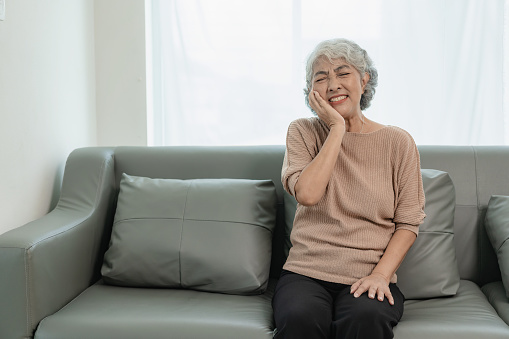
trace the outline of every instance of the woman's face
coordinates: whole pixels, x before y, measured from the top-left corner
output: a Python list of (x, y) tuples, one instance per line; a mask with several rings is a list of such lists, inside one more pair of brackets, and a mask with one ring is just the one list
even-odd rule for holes
[(358, 71), (352, 66), (347, 63), (342, 59), (333, 59), (331, 63), (325, 56), (318, 59), (313, 68), (312, 89), (318, 92), (323, 99), (327, 101), (334, 108), (345, 118), (349, 118), (361, 114), (360, 104), (360, 100), (370, 76), (366, 72), (362, 78)]

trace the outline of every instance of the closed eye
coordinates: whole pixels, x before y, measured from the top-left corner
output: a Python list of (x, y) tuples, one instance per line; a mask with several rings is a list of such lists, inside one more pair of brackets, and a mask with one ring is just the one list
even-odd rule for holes
[(316, 82), (320, 82), (326, 79), (324, 78), (320, 78), (314, 81)]

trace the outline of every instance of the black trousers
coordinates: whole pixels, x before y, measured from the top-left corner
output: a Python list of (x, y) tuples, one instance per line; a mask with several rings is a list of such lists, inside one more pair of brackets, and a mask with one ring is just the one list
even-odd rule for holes
[(277, 331), (274, 338), (279, 339), (356, 339), (386, 339), (393, 338), (393, 328), (399, 321), (403, 313), (404, 296), (395, 284), (389, 284), (395, 303), (392, 307), (386, 299), (382, 302), (368, 297), (366, 292), (358, 298), (354, 298), (350, 291), (351, 286), (323, 281), (283, 270), (275, 291), (272, 303)]

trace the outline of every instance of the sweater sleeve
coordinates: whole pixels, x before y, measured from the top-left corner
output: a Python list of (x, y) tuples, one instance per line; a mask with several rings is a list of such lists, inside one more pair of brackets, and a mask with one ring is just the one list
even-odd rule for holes
[(311, 131), (309, 124), (303, 119), (298, 119), (291, 123), (288, 129), (286, 141), (286, 149), (282, 169), (282, 173), (281, 178), (284, 189), (293, 196), (295, 196), (295, 186), (303, 169), (313, 160), (317, 153), (316, 139)]
[(395, 163), (395, 191), (396, 195), (395, 204), (395, 210), (393, 222), (396, 224), (396, 230), (405, 229), (413, 232), (418, 236), (418, 228), (425, 218), (424, 207), (425, 203), (425, 199), (420, 168), (420, 159), (417, 147), (412, 137), (405, 131), (398, 145), (398, 150)]

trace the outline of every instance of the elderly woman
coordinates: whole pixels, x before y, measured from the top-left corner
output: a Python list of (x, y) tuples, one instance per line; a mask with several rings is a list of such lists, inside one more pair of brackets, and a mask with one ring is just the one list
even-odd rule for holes
[(404, 297), (396, 285), (396, 271), (418, 234), (418, 227), (424, 219), (424, 198), (420, 170), (419, 152), (411, 136), (401, 128), (383, 125), (366, 118), (362, 111), (369, 107), (377, 84), (377, 72), (368, 54), (354, 42), (342, 38), (320, 42), (308, 59), (306, 69), (306, 102), (318, 117), (299, 119), (291, 123), (288, 129), (286, 151), (282, 172), (283, 186), (298, 202), (291, 238), (292, 246), (274, 295), (273, 304), (277, 330), (275, 338), (307, 339), (330, 338), (393, 338), (393, 328), (402, 317)]

